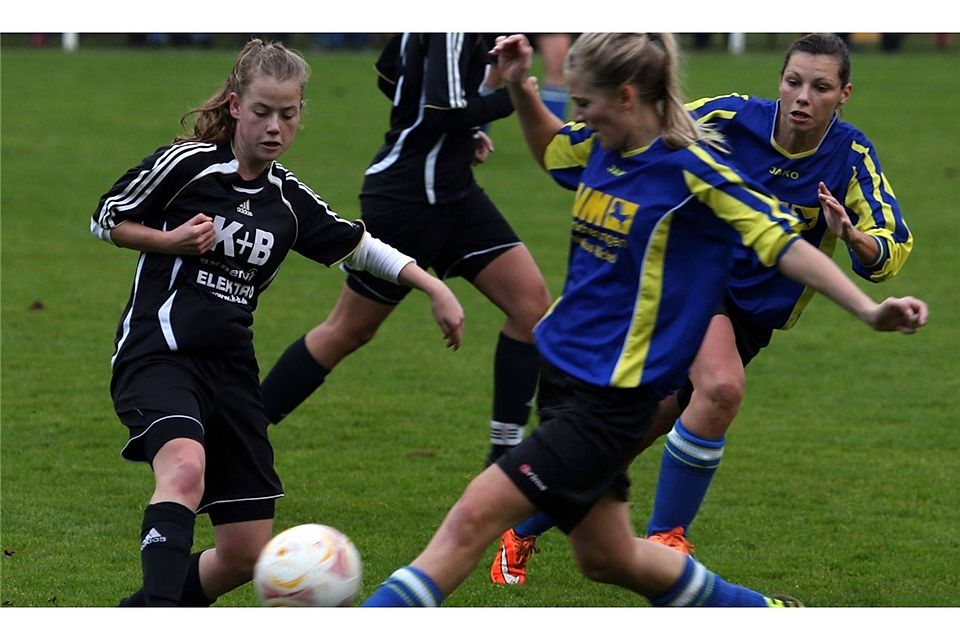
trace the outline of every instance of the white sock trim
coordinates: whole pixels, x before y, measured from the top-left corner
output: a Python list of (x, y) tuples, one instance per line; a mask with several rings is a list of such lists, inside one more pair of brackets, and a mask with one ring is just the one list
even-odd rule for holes
[(507, 423), (491, 420), (490, 427), (490, 440), (492, 444), (514, 446), (518, 444), (523, 440), (525, 427), (514, 423)]
[(404, 585), (414, 593), (423, 607), (437, 607), (438, 603), (431, 590), (428, 585), (424, 584), (420, 576), (406, 567), (397, 570), (392, 574), (391, 578)]

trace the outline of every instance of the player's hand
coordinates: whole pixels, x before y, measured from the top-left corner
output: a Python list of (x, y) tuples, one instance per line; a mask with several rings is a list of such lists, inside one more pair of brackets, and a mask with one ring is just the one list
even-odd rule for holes
[(207, 215), (200, 213), (181, 225), (166, 233), (167, 249), (169, 253), (183, 255), (200, 255), (208, 251), (215, 245), (216, 239), (214, 227), (212, 219)]
[(494, 48), (489, 53), (497, 59), (497, 63), (503, 82), (515, 85), (523, 83), (529, 75), (532, 64), (533, 49), (526, 37), (522, 33), (508, 36), (497, 36)]
[(479, 130), (474, 134), (475, 144), (474, 154), (472, 162), (473, 165), (479, 165), (486, 161), (489, 156), (494, 150), (494, 146), (491, 138), (484, 132)]
[(835, 198), (823, 182), (820, 182), (818, 186), (818, 196), (822, 209), (825, 221), (830, 231), (839, 238), (845, 242), (849, 242), (853, 237), (855, 232), (855, 228), (842, 204)]
[(447, 347), (456, 351), (459, 347), (463, 336), (464, 326), (464, 312), (458, 300), (451, 290), (443, 283), (438, 281), (437, 285), (430, 291), (431, 305), (431, 310), (436, 321), (442, 331)]
[(915, 333), (918, 329), (926, 324), (928, 316), (928, 308), (924, 301), (908, 296), (901, 298), (890, 297), (886, 299), (876, 307), (869, 321), (870, 326), (878, 331), (897, 331), (907, 334)]

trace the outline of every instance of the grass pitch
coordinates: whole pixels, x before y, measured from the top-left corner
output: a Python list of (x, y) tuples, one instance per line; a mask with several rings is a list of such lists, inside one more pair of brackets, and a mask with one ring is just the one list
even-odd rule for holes
[[(727, 455), (692, 532), (702, 562), (728, 579), (768, 592), (787, 592), (820, 607), (952, 607), (960, 605), (960, 431), (956, 427), (960, 322), (956, 295), (960, 132), (954, 119), (960, 84), (955, 53), (854, 54), (854, 95), (844, 115), (873, 139), (917, 241), (904, 273), (882, 286), (859, 282), (876, 298), (914, 293), (931, 303), (931, 323), (918, 336), (876, 335), (822, 299), (815, 300), (795, 330), (776, 334), (772, 346), (748, 368), (748, 396), (728, 439)], [(119, 459), (126, 432), (114, 416), (107, 389), (114, 331), (131, 282), (136, 255), (98, 243), (88, 232), (88, 219), (101, 194), (123, 170), (175, 136), (180, 115), (215, 91), (232, 63), (234, 51), (130, 51), (82, 49), (78, 52), (4, 50), (2, 58), (2, 380), (0, 604), (6, 607), (107, 607), (139, 585), (138, 522), (153, 485), (148, 468)], [(277, 530), (312, 520), (337, 526), (354, 538), (367, 567), (363, 595), (418, 553), (486, 456), (493, 345), (502, 320), (497, 310), (461, 280), (452, 282), (467, 312), (467, 336), (460, 352), (445, 351), (423, 296), (415, 294), (394, 313), (373, 343), (344, 362), (317, 394), (271, 433), (287, 495), (278, 505)], [(388, 103), (375, 89), (372, 53), (307, 55), (313, 69), (304, 128), (283, 162), (345, 217), (355, 218), (362, 171), (378, 146), (387, 123)], [(492, 125), (497, 152), (476, 175), (531, 248), (555, 296), (563, 281), (571, 197), (535, 168), (512, 119)], [(525, 589), (490, 586), (483, 564), (447, 602), (456, 607), (627, 607), (645, 603), (626, 591), (590, 583), (576, 572), (563, 535), (544, 535)], [(260, 365), (265, 372), (288, 343), (324, 318), (343, 284), (341, 275), (293, 255), (262, 299), (255, 326)], [(775, 95), (781, 53), (751, 52), (744, 55), (690, 54), (685, 65), (689, 98), (732, 92)], [(658, 444), (633, 465), (633, 518), (640, 531), (649, 512), (660, 451)], [(218, 606), (254, 606), (253, 592), (246, 586), (220, 599)], [(196, 545), (211, 543), (208, 521), (199, 518)]]

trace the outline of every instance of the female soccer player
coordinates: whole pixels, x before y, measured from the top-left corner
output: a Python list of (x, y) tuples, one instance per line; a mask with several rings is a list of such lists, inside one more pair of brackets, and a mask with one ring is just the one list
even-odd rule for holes
[[(831, 256), (838, 238), (845, 244), (853, 272), (869, 282), (881, 282), (896, 275), (905, 263), (914, 243), (892, 189), (881, 168), (874, 145), (857, 128), (839, 119), (839, 112), (852, 93), (850, 56), (845, 42), (835, 34), (814, 33), (800, 38), (788, 48), (780, 75), (778, 101), (735, 95), (701, 100), (689, 105), (696, 120), (711, 124), (725, 136), (735, 159), (748, 159), (739, 163), (745, 174), (788, 205), (801, 221), (801, 237)], [(773, 330), (793, 327), (814, 292), (761, 263), (743, 250), (737, 252), (723, 307), (714, 314), (690, 373), (690, 381), (665, 408), (651, 436), (657, 437), (672, 427), (665, 443), (653, 513), (648, 524), (648, 537), (688, 553), (693, 549), (686, 536), (724, 453), (725, 435), (739, 409), (745, 387), (744, 367), (770, 342)]]
[[(267, 433), (251, 327), (258, 299), (291, 249), (327, 266), (339, 262), (424, 291), (432, 298), (434, 315), (451, 347), (460, 343), (463, 317), (459, 302), (444, 284), (418, 267), (410, 258), (374, 238), (359, 224), (340, 219), (319, 197), (276, 161), (291, 145), (299, 126), (309, 68), (300, 55), (279, 44), (253, 39), (243, 48), (221, 91), (183, 117), (194, 116), (193, 132), (158, 150), (121, 176), (104, 196), (92, 217), (91, 231), (104, 240), (141, 251), (132, 290), (117, 331), (111, 391), (118, 416), (131, 433), (122, 453), (125, 459), (150, 463), (156, 484), (142, 520), (140, 552), (143, 574), (143, 587), (120, 604), (135, 606), (206, 606), (222, 594), (250, 580), (258, 552), (271, 537), (275, 500), (283, 495)], [(214, 527), (215, 548), (191, 555), (195, 513), (207, 512)]]
[[(897, 274), (906, 261), (914, 242), (871, 142), (857, 128), (839, 119), (839, 111), (852, 95), (850, 54), (844, 41), (836, 35), (819, 33), (803, 36), (788, 48), (780, 74), (779, 100), (731, 95), (688, 103), (693, 117), (722, 133), (733, 158), (749, 178), (784, 201), (799, 218), (801, 236), (830, 256), (838, 238), (846, 244), (853, 272), (870, 282), (881, 282)], [(663, 451), (656, 498), (647, 533), (650, 538), (689, 554), (694, 548), (686, 537), (723, 456), (725, 435), (739, 408), (745, 389), (744, 366), (769, 343), (773, 330), (793, 327), (814, 291), (761, 263), (752, 252), (741, 248), (737, 253), (723, 304), (716, 310), (690, 372), (690, 381), (674, 396), (665, 400), (650, 432), (650, 441), (670, 431)], [(491, 568), (491, 580), (503, 584), (524, 583), (526, 564), (537, 536), (550, 526), (548, 519), (539, 516), (506, 532)]]
[[(533, 344), (532, 329), (551, 303), (543, 278), (531, 255), (494, 204), (475, 181), (471, 165), (490, 153), (489, 139), (478, 130), (480, 126), (513, 113), (509, 96), (503, 88), (481, 96), (479, 90), (488, 66), (490, 42), (475, 33), (404, 33), (390, 40), (378, 61), (379, 87), (393, 102), (385, 141), (367, 169), (360, 197), (363, 221), (372, 234), (416, 259), (420, 267), (433, 269), (442, 279), (461, 275), (506, 314), (494, 355), (494, 391), (489, 462), (522, 439), (539, 372), (539, 355)], [(409, 292), (408, 288), (348, 268), (348, 278), (336, 305), (325, 321), (291, 344), (262, 382), (268, 418), (275, 424), (312, 394), (340, 361), (370, 341), (382, 324)]]
[(582, 34), (568, 55), (566, 74), (578, 124), (564, 125), (545, 108), (529, 75), (532, 49), (524, 36), (500, 37), (494, 51), (533, 157), (563, 186), (576, 190), (568, 271), (563, 293), (536, 329), (537, 344), (545, 361), (538, 389), (541, 427), (474, 479), (448, 514), (424, 551), (409, 565), (392, 574), (364, 603), (371, 606), (438, 604), (464, 580), (486, 548), (508, 526), (540, 509), (568, 535), (580, 570), (591, 579), (621, 586), (648, 597), (654, 605), (781, 606), (786, 602), (724, 581), (688, 555), (636, 536), (629, 518), (627, 465), (644, 447), (646, 432), (661, 400), (682, 385), (716, 305), (720, 302), (734, 246), (745, 242), (761, 261), (819, 290), (876, 330), (914, 331), (926, 322), (926, 304), (913, 298), (889, 299), (877, 305), (842, 274), (838, 266), (791, 230), (796, 219), (774, 199), (755, 189), (710, 146), (720, 143), (694, 124), (679, 98), (675, 41), (669, 34)]

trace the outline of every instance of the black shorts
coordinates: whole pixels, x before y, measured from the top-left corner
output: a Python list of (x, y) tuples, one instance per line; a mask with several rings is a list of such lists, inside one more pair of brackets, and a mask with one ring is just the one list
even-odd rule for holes
[[(746, 315), (727, 304), (726, 297), (715, 310), (713, 315), (723, 315), (728, 317), (733, 329), (737, 349), (744, 367), (764, 348), (768, 346), (772, 337), (773, 329), (757, 325), (751, 322)], [(677, 398), (681, 411), (687, 407), (690, 401), (694, 387), (692, 382), (688, 379), (685, 385), (678, 391)]]
[(544, 361), (538, 391), (538, 410), (541, 425), (518, 445), (498, 459), (497, 463), (531, 502), (550, 517), (566, 533), (572, 531), (600, 498), (609, 494), (622, 501), (628, 500), (630, 483), (627, 468), (636, 455), (642, 451), (644, 437), (659, 405), (657, 395), (643, 387), (628, 389), (595, 386), (570, 376)]
[[(433, 270), (439, 278), (463, 277), (471, 282), (482, 269), (503, 252), (522, 243), (502, 214), (481, 188), (476, 185), (463, 199), (450, 203), (432, 205), (370, 195), (361, 196), (362, 218), (367, 229), (373, 236), (415, 259), (421, 268)], [(365, 272), (345, 269), (349, 275), (347, 283), (357, 294), (382, 303), (397, 304), (410, 292), (410, 288), (382, 280)]]
[(283, 496), (282, 484), (274, 468), (274, 453), (267, 436), (267, 424), (262, 403), (258, 369), (255, 362), (209, 358), (171, 353), (149, 357), (116, 373), (110, 385), (117, 416), (129, 429), (130, 437), (120, 454), (130, 461), (151, 463), (158, 450), (172, 439), (186, 437), (201, 443), (205, 451), (205, 491), (196, 512), (207, 512), (214, 524), (273, 518), (276, 499)]

